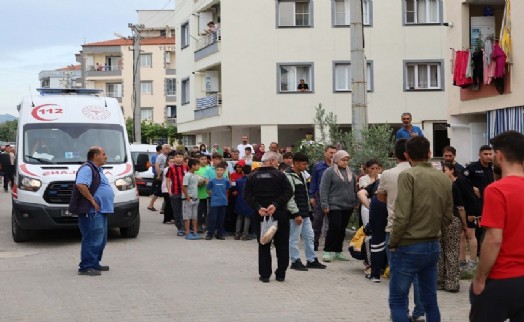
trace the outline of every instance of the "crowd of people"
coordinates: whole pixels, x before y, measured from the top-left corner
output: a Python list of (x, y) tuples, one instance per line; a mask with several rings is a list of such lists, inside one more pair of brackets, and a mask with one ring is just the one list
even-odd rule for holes
[[(249, 144), (247, 135), (242, 137), (242, 141), (234, 150), (226, 147), (222, 150), (215, 143), (209, 152), (203, 143), (190, 152), (172, 151), (169, 145), (160, 146), (154, 165), (157, 180), (148, 209), (155, 211), (155, 198), (163, 196), (164, 223), (176, 225), (177, 235), (189, 239), (223, 240), (229, 233), (237, 240), (250, 240), (256, 238), (259, 242), (259, 280), (267, 284), (272, 274), (270, 243), (261, 244), (261, 223), (268, 215), (277, 221), (277, 229), (272, 241), (278, 258), (275, 279), (281, 282), (285, 280), (287, 268), (302, 271), (327, 268), (317, 257), (321, 235), (325, 238), (321, 260), (325, 263), (350, 260), (345, 256), (346, 229), (351, 216), (357, 217), (361, 227), (349, 245), (350, 256), (363, 260), (366, 266), (365, 278), (378, 283), (384, 275), (390, 278), (389, 304), (393, 321), (422, 321), (424, 316), (430, 321), (441, 321), (437, 300), (437, 290), (459, 292), (461, 271), (475, 271), (480, 264), (471, 297), (483, 298), (479, 291), (488, 285), (485, 279), (514, 276), (517, 269), (502, 267), (498, 274), (490, 274), (490, 270), (499, 264), (492, 252), (481, 245), (484, 230), (494, 229), (496, 238), (505, 224), (490, 211), (486, 220), (481, 216), (489, 211), (501, 210), (502, 204), (485, 206), (487, 192), (496, 178), (504, 175), (493, 161), (494, 155), (512, 164), (524, 158), (521, 153), (524, 146), (516, 147), (515, 142), (523, 139), (521, 134), (510, 131), (511, 139), (497, 139), (479, 149), (479, 160), (464, 167), (455, 160), (457, 150), (450, 146), (444, 147), (442, 163), (431, 162), (430, 144), (419, 128), (411, 125), (411, 113), (401, 115), (404, 125), (397, 134), (394, 150), (397, 166), (384, 170), (380, 161), (373, 159), (367, 161), (356, 174), (349, 166), (350, 156), (348, 152), (335, 146), (325, 146), (323, 159), (313, 163), (305, 153), (281, 149), (273, 141), (266, 152), (264, 144)], [(412, 284), (414, 288), (414, 307), (410, 314), (407, 295)], [(300, 258), (299, 238), (303, 238), (305, 265)], [(485, 312), (483, 308), (476, 306), (472, 316)], [(484, 253), (490, 266), (484, 265), (482, 260)], [(499, 254), (510, 258), (515, 253)], [(477, 316), (471, 321), (485, 321)]]

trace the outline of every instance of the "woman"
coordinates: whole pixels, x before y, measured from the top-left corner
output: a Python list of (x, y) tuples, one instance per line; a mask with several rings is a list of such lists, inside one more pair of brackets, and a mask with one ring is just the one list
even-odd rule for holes
[(441, 238), (441, 251), (438, 266), (438, 273), (437, 288), (440, 290), (445, 290), (449, 292), (458, 292), (460, 289), (460, 275), (459, 254), (461, 230), (467, 231), (466, 215), (460, 186), (457, 180), (458, 175), (452, 163), (446, 162), (443, 166), (443, 172), (453, 181), (452, 189), (453, 197), (454, 215), (452, 221), (449, 226), (443, 229), (443, 234)]
[[(371, 159), (366, 162), (364, 166), (367, 174), (361, 177), (360, 177), (358, 186), (360, 190), (364, 189), (370, 185), (375, 183), (380, 177), (379, 171), (382, 167), (379, 161), (375, 159)], [(369, 208), (367, 205), (369, 205), (370, 197), (366, 206), (364, 202), (360, 208), (360, 212), (362, 224), (365, 227), (369, 221)]]
[(355, 176), (350, 170), (348, 165), (350, 158), (349, 154), (342, 149), (335, 153), (331, 167), (325, 170), (320, 183), (320, 199), (322, 210), (327, 216), (329, 224), (325, 242), (323, 261), (328, 262), (334, 259), (339, 260), (348, 260), (342, 253), (342, 247), (345, 237), (346, 228), (356, 202), (356, 180)]
[(201, 144), (199, 148), (200, 150), (200, 154), (203, 155), (210, 155), (211, 157), (211, 153), (207, 150), (207, 148), (205, 144)]
[(256, 151), (255, 152), (254, 161), (256, 161), (260, 162), (262, 157), (266, 151), (265, 149), (265, 145), (262, 143), (261, 142), (258, 146)]

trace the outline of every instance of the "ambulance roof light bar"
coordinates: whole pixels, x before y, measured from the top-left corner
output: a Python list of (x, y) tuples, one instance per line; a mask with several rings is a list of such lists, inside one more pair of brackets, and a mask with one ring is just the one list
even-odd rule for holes
[(68, 88), (38, 88), (37, 91), (42, 95), (55, 95), (59, 94), (80, 95), (97, 95), (99, 94), (103, 91), (99, 89), (88, 89), (80, 88), (82, 89), (74, 88), (76, 89)]

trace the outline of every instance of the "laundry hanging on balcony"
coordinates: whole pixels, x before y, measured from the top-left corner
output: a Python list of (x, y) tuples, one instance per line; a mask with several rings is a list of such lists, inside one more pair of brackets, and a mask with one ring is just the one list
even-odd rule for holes
[(505, 53), (507, 61), (510, 61), (511, 47), (511, 11), (510, 0), (506, 0), (503, 19), (502, 21), (502, 25), (499, 40), (500, 38), (500, 46), (503, 52)]
[[(468, 66), (470, 66), (470, 60), (471, 62), (470, 54), (469, 50), (460, 50), (455, 52), (454, 64), (453, 79), (453, 85), (463, 87), (461, 88), (466, 88), (473, 83), (473, 79), (467, 75)], [(471, 69), (471, 67), (468, 68)]]

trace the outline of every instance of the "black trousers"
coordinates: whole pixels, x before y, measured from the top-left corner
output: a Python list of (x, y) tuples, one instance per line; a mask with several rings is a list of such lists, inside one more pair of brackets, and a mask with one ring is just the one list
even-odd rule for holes
[(164, 212), (164, 216), (163, 223), (166, 223), (172, 221), (170, 220), (174, 220), (173, 212), (171, 204), (171, 201), (168, 193), (163, 193), (164, 203), (165, 201)]
[(14, 179), (14, 170), (10, 169), (4, 169), (4, 181), (3, 186), (4, 184), (4, 190), (8, 191), (8, 185), (10, 182), (11, 187), (13, 187)]
[(258, 243), (258, 252), (259, 274), (261, 277), (268, 278), (272, 275), (272, 259), (270, 250), (271, 248), (271, 243), (273, 243), (275, 247), (277, 258), (277, 268), (275, 272), (276, 277), (280, 277), (285, 278), (286, 271), (289, 264), (289, 236), (290, 224), (285, 212), (274, 215), (274, 219), (278, 220), (278, 228), (271, 242), (264, 245), (260, 244), (260, 224), (263, 218), (257, 214), (254, 220)]
[(316, 194), (315, 197), (315, 206), (313, 210), (312, 221), (312, 225), (314, 233), (314, 245), (315, 249), (318, 249), (320, 237), (321, 236), (325, 215), (322, 210), (320, 203), (320, 199), (318, 194)]
[(207, 226), (208, 205), (208, 198), (204, 198), (206, 199), (199, 199), (198, 209), (197, 210), (198, 226), (201, 227), (205, 224)]
[(502, 322), (509, 318), (510, 322), (524, 322), (524, 277), (516, 277), (518, 278), (500, 279), (496, 280), (492, 279), (487, 279), (485, 290), (479, 295), (474, 295), (470, 286), (470, 298), (471, 308), (469, 317), (471, 322)]
[(324, 252), (342, 252), (343, 244), (350, 216), (351, 216), (353, 209), (349, 209), (345, 210), (330, 210), (328, 214), (329, 226), (326, 237), (324, 248)]

